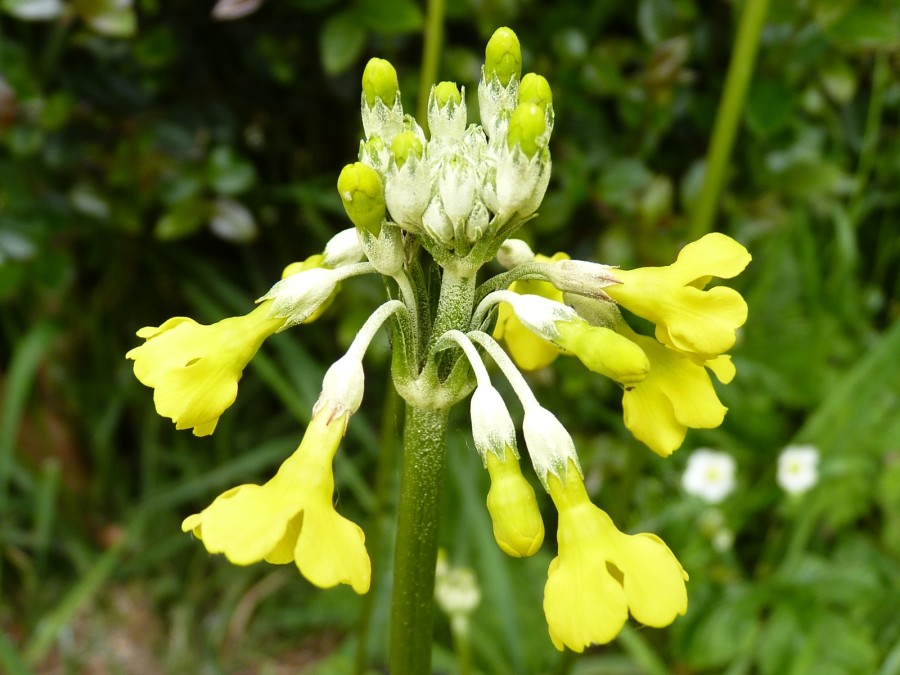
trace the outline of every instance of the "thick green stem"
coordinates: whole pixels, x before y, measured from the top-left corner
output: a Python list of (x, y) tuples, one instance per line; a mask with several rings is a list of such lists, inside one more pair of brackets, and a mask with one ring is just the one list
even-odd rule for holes
[(394, 675), (419, 675), (431, 672), (430, 662), (433, 637), (434, 584), (446, 457), (447, 410), (425, 410), (407, 405), (404, 439), (404, 455), (402, 469), (394, 569), (390, 654), (390, 672)]
[[(403, 455), (395, 553), (391, 624), (390, 657), (390, 671), (392, 675), (417, 675), (429, 673), (432, 642), (435, 569), (436, 565), (446, 458), (446, 441), (449, 405), (412, 405), (408, 399), (406, 409)], [(461, 276), (445, 268), (443, 275), (435, 322), (430, 338), (429, 352), (439, 336), (451, 329), (467, 330), (472, 313), (475, 285), (474, 277)], [(438, 395), (431, 402), (442, 399)]]
[(740, 22), (733, 52), (727, 75), (722, 99), (717, 112), (707, 161), (703, 187), (693, 214), (689, 231), (689, 239), (696, 239), (711, 231), (718, 201), (722, 189), (734, 139), (743, 108), (746, 92), (753, 72), (762, 29), (770, 0), (746, 0)]

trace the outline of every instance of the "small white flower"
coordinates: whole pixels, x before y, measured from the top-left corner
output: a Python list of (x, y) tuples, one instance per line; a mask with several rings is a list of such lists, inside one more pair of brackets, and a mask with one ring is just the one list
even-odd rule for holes
[(687, 493), (697, 496), (710, 503), (716, 504), (724, 500), (735, 489), (735, 481), (736, 463), (733, 457), (726, 453), (705, 449), (698, 449), (692, 453), (688, 459), (688, 464), (682, 478), (682, 485)]
[(778, 458), (777, 481), (782, 489), (791, 494), (800, 494), (814, 486), (818, 479), (818, 472), (819, 452), (817, 448), (811, 445), (796, 445), (786, 447)]

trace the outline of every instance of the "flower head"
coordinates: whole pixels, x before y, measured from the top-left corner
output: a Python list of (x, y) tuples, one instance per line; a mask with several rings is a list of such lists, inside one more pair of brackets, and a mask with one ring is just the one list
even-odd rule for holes
[(819, 450), (813, 445), (793, 445), (785, 448), (778, 458), (777, 481), (782, 489), (791, 494), (800, 494), (808, 490), (815, 485), (818, 479)]
[(558, 537), (559, 555), (551, 562), (544, 597), (544, 608), (551, 638), (557, 649), (569, 648), (579, 653), (592, 644), (604, 644), (615, 638), (622, 628), (629, 613), (638, 621), (648, 626), (663, 627), (687, 611), (686, 573), (672, 552), (660, 538), (650, 533), (627, 535), (619, 531), (606, 513), (590, 502), (578, 472), (570, 469), (564, 483), (552, 475), (549, 481), (550, 494), (559, 512)]
[(750, 261), (751, 256), (741, 244), (723, 234), (711, 233), (684, 247), (673, 265), (614, 271), (614, 275), (621, 283), (603, 288), (607, 294), (634, 313), (655, 323), (657, 340), (671, 347), (711, 358), (727, 351), (734, 345), (736, 329), (745, 323), (747, 316), (747, 305), (739, 293), (733, 289), (721, 286), (703, 290), (712, 277), (731, 278), (740, 273)]
[(687, 467), (682, 477), (682, 484), (686, 492), (699, 497), (711, 504), (717, 504), (723, 501), (735, 489), (735, 480), (736, 464), (734, 458), (729, 454), (706, 449), (698, 449), (689, 456)]
[(357, 593), (365, 593), (369, 589), (371, 571), (369, 558), (364, 545), (364, 534), (357, 525), (338, 514), (333, 507), (334, 481), (332, 471), (332, 461), (347, 424), (348, 414), (332, 419), (326, 413), (314, 415), (299, 447), (281, 466), (275, 476), (263, 485), (247, 484), (226, 491), (204, 510), (185, 519), (181, 528), (202, 540), (209, 553), (223, 553), (232, 564), (247, 565), (264, 560), (274, 564), (294, 562), (304, 577), (320, 588), (329, 588), (341, 583), (349, 584)]
[(234, 402), (243, 370), (266, 338), (282, 327), (284, 318), (269, 319), (269, 303), (263, 303), (247, 315), (228, 318), (211, 325), (202, 325), (187, 317), (173, 317), (158, 327), (152, 326), (141, 328), (136, 334), (147, 342), (127, 352), (126, 358), (133, 359), (135, 376), (144, 384), (154, 388), (154, 401), (158, 414), (173, 419), (177, 429), (193, 429), (194, 436), (212, 435), (221, 414)]

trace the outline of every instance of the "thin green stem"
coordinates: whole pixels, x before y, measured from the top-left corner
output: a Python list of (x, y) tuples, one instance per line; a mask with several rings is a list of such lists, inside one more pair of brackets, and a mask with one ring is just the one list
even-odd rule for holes
[(689, 239), (696, 239), (711, 231), (721, 191), (725, 181), (725, 176), (749, 83), (753, 72), (759, 45), (761, 32), (767, 13), (769, 0), (746, 0), (741, 17), (731, 61), (727, 73), (723, 95), (716, 116), (710, 147), (707, 158), (704, 182), (689, 228)]
[(449, 410), (426, 410), (407, 405), (404, 439), (404, 455), (402, 467), (395, 556), (390, 648), (390, 672), (394, 675), (418, 675), (431, 672), (431, 653), (433, 637), (433, 596), (446, 457), (446, 436)]
[(431, 86), (437, 81), (439, 60), (443, 42), (444, 0), (428, 0), (423, 46), (423, 51), (417, 107), (417, 119), (427, 133), (427, 109)]

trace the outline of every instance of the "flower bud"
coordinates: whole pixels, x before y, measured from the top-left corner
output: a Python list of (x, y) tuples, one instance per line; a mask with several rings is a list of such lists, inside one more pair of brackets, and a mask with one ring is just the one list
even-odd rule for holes
[(337, 187), (346, 211), (351, 220), (357, 228), (366, 230), (377, 236), (381, 229), (386, 213), (383, 187), (381, 178), (376, 170), (365, 164), (358, 162), (353, 164), (345, 166), (339, 177)]
[(515, 32), (505, 26), (496, 30), (486, 45), (484, 71), (485, 79), (489, 81), (496, 77), (503, 87), (507, 87), (512, 80), (519, 80), (521, 73), (522, 57), (520, 44)]
[(377, 170), (380, 174), (384, 174), (388, 167), (388, 162), (390, 155), (388, 148), (383, 138), (379, 135), (373, 135), (366, 140), (360, 143), (359, 157), (359, 161)]
[(519, 103), (533, 103), (538, 105), (545, 110), (552, 105), (552, 92), (548, 81), (541, 75), (534, 73), (528, 73), (522, 79), (519, 85)]
[(508, 239), (503, 242), (497, 254), (497, 260), (505, 269), (512, 269), (518, 265), (534, 261), (535, 259), (535, 254), (527, 243), (520, 239)]
[(391, 144), (391, 152), (398, 168), (402, 168), (410, 157), (417, 159), (421, 159), (424, 154), (424, 146), (414, 132), (410, 131), (405, 131), (395, 136)]
[(514, 150), (518, 145), (527, 157), (532, 158), (544, 144), (544, 135), (547, 129), (547, 123), (544, 111), (540, 106), (534, 103), (527, 102), (521, 104), (515, 109), (509, 122), (507, 140), (507, 144), (510, 150)]
[(439, 193), (446, 214), (455, 227), (467, 218), (474, 204), (477, 184), (475, 172), (469, 162), (462, 155), (452, 155), (445, 160), (438, 182)]
[(645, 379), (650, 369), (650, 362), (643, 350), (628, 338), (608, 328), (593, 326), (582, 320), (571, 322), (557, 322), (559, 336), (555, 342), (565, 349), (574, 353), (589, 369), (612, 379), (626, 387), (639, 383)]
[(363, 261), (366, 257), (360, 245), (356, 227), (343, 230), (330, 239), (324, 248), (324, 258), (320, 264), (325, 267), (334, 268)]
[(371, 58), (365, 67), (362, 79), (363, 92), (366, 102), (370, 108), (375, 106), (378, 98), (389, 108), (393, 107), (399, 93), (399, 85), (396, 71), (390, 62), (379, 58)]
[(429, 128), (433, 139), (440, 141), (452, 141), (460, 137), (466, 129), (467, 113), (464, 97), (464, 87), (462, 93), (454, 82), (442, 82), (432, 87), (427, 110)]
[(487, 230), (490, 224), (490, 214), (483, 201), (476, 199), (467, 219), (465, 227), (465, 235), (469, 242), (474, 243), (481, 239)]
[(535, 554), (542, 544), (544, 535), (544, 527), (533, 488), (523, 476), (518, 461), (510, 448), (506, 448), (502, 458), (493, 452), (487, 453), (487, 465), (491, 478), (491, 484), (487, 497), (487, 507), (492, 519), (494, 536), (499, 548), (512, 557), (528, 557)]

